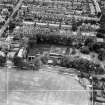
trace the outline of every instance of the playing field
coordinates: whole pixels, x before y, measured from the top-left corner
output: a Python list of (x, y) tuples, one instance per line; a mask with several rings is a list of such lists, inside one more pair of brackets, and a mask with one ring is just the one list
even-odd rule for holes
[[(89, 105), (89, 91), (84, 89), (78, 82), (73, 75), (69, 76), (71, 75), (58, 74), (56, 70), (57, 68), (55, 70), (51, 67), (42, 68), (40, 71), (23, 71), (12, 69), (8, 69), (5, 73), (3, 72), (7, 70), (0, 70), (2, 75), (6, 73), (6, 77), (4, 75), (5, 81), (2, 79), (1, 83), (8, 83), (4, 86), (8, 88), (6, 88), (5, 87), (5, 92), (1, 92), (0, 97), (0, 99), (3, 101), (0, 101), (0, 105), (7, 105), (5, 104), (12, 105)], [(7, 92), (6, 89), (8, 90)]]

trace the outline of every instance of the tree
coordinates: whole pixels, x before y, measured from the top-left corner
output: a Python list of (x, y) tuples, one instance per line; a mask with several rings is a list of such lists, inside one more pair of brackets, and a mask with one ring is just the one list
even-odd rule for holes
[(97, 42), (92, 45), (94, 46), (91, 46), (92, 50), (97, 53), (98, 53), (100, 48), (102, 48), (102, 43), (101, 42)]
[(37, 43), (37, 39), (35, 37), (31, 37), (28, 42), (28, 44), (29, 48), (33, 48), (36, 43)]
[(0, 66), (4, 66), (6, 62), (6, 57), (0, 56)]
[(15, 28), (16, 24), (15, 23), (11, 21), (9, 24), (9, 30), (13, 30)]
[(90, 52), (89, 48), (85, 46), (81, 48), (80, 51), (81, 53), (85, 54), (89, 54)]
[(96, 36), (99, 38), (105, 38), (105, 34), (98, 32), (97, 32)]
[(48, 62), (49, 54), (47, 53), (43, 53), (45, 54), (40, 57), (40, 58), (43, 64), (47, 64)]
[(105, 49), (101, 48), (99, 51), (98, 58), (99, 60), (104, 61), (105, 59)]
[(72, 29), (73, 31), (77, 31), (77, 25), (75, 21), (73, 21), (72, 24)]
[(15, 54), (13, 61), (15, 66), (19, 67), (20, 68), (24, 67), (23, 66), (23, 58), (17, 57)]
[(91, 37), (88, 37), (85, 41), (85, 46), (88, 46), (89, 48), (95, 43), (95, 39)]
[(38, 57), (34, 59), (33, 64), (34, 64), (34, 68), (35, 70), (39, 70), (42, 64), (40, 57)]

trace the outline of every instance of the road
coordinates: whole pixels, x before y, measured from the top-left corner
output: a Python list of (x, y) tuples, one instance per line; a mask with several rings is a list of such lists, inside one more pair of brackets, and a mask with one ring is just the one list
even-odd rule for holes
[(4, 25), (0, 30), (0, 38), (8, 26), (9, 23), (14, 15), (18, 10), (22, 4), (23, 0), (19, 0), (18, 4), (16, 6), (13, 11), (13, 12), (9, 18), (7, 20)]

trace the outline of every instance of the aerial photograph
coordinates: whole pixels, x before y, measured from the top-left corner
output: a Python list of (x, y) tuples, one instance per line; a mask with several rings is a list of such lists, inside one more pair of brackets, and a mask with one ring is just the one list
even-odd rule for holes
[(0, 105), (105, 105), (105, 0), (0, 0)]

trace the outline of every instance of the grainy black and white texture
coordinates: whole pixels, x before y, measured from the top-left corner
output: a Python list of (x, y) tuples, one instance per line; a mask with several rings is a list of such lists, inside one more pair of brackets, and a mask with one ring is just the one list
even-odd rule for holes
[(105, 105), (105, 0), (0, 0), (0, 105)]

